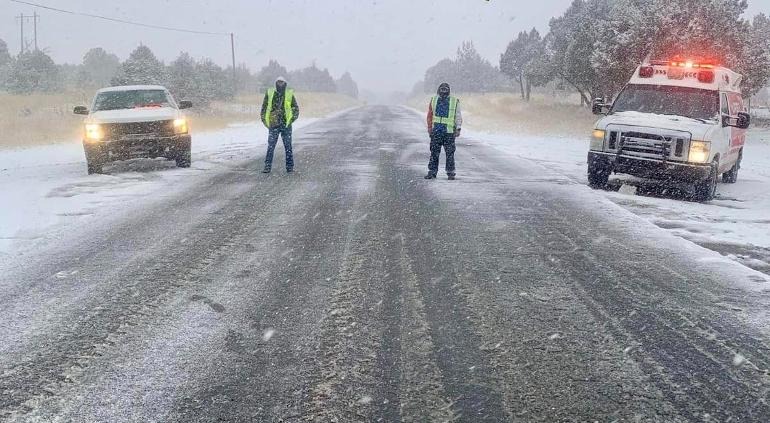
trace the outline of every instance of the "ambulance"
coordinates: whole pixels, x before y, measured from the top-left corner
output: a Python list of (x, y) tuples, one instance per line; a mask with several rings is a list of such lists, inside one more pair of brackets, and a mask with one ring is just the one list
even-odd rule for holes
[(638, 67), (630, 80), (610, 105), (598, 99), (593, 102), (593, 113), (602, 116), (595, 125), (591, 138), (588, 156), (588, 179), (591, 186), (597, 188), (606, 186), (611, 173), (624, 174), (647, 179), (685, 184), (693, 200), (708, 201), (715, 197), (719, 179), (725, 183), (736, 183), (743, 158), (746, 133), (750, 120), (740, 90), (742, 76), (713, 62), (692, 60), (673, 60), (669, 61), (650, 61)]

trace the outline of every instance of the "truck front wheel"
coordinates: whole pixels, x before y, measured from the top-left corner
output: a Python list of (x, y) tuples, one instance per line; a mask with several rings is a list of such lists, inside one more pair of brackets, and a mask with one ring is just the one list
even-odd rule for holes
[(89, 161), (87, 164), (87, 171), (89, 175), (94, 174), (99, 174), (103, 173), (103, 163), (99, 162), (95, 163), (93, 163)]
[(175, 157), (175, 160), (177, 167), (184, 168), (189, 168), (191, 165), (191, 152), (189, 148), (187, 150), (178, 152)]
[(591, 162), (593, 163), (589, 163), (588, 170), (588, 177), (589, 185), (593, 188), (602, 188), (606, 186), (608, 182), (609, 177), (611, 173), (611, 169), (596, 162)]
[(736, 162), (731, 169), (723, 174), (722, 178), (722, 182), (727, 183), (736, 183), (738, 179), (738, 172), (740, 168), (742, 159), (742, 149), (739, 153), (739, 156)]
[(99, 146), (84, 145), (87, 165), (87, 171), (89, 175), (94, 174), (99, 174), (103, 173), (103, 166), (105, 161), (104, 157), (104, 153)]
[(716, 161), (711, 165), (711, 169), (709, 175), (706, 179), (699, 181), (694, 184), (694, 201), (703, 202), (713, 200), (716, 195), (716, 191), (718, 180), (718, 162)]

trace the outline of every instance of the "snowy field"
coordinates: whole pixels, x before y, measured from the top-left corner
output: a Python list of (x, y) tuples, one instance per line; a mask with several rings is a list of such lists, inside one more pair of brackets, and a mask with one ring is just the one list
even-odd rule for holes
[[(704, 204), (685, 201), (681, 193), (658, 184), (640, 184), (632, 178), (613, 177), (610, 182), (617, 190), (605, 190), (605, 195), (615, 203), (676, 235), (718, 252), (754, 269), (770, 274), (770, 128), (755, 128), (750, 131), (738, 184), (719, 184), (717, 199)], [(483, 143), (517, 159), (522, 158), (532, 161), (547, 169), (558, 171), (577, 183), (576, 189), (587, 189), (586, 166), (588, 138), (531, 137), (476, 131), (472, 126), (464, 131), (460, 146), (464, 143)]]
[[(175, 190), (185, 190), (210, 174), (238, 162), (264, 156), (266, 146), (267, 130), (260, 124), (233, 125), (225, 130), (206, 133), (193, 133), (193, 161), (190, 169), (176, 169), (174, 162), (163, 159), (137, 159), (104, 166), (106, 174), (87, 176), (83, 146), (76, 142), (10, 150), (0, 150), (0, 191), (3, 199), (0, 211), (0, 255), (21, 254), (28, 249), (57, 237), (61, 229), (73, 223), (87, 224), (88, 219), (111, 215), (118, 212), (131, 202), (160, 200), (167, 194), (170, 186)], [(296, 130), (317, 120), (308, 118), (299, 120), (295, 125)], [(283, 168), (283, 163), (274, 162), (277, 171)], [(283, 154), (276, 154), (277, 160), (282, 160)], [(283, 148), (280, 140), (277, 148)]]

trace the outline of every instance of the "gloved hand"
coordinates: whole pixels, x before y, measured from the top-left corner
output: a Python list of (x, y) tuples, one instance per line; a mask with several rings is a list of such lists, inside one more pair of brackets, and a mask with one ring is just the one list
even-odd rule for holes
[(457, 128), (454, 133), (454, 137), (457, 138), (459, 138), (461, 134), (461, 128)]

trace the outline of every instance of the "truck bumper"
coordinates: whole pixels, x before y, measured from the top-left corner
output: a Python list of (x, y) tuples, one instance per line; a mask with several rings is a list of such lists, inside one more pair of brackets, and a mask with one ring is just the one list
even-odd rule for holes
[(588, 160), (589, 167), (608, 169), (616, 173), (626, 174), (642, 178), (670, 181), (693, 182), (706, 179), (710, 176), (711, 168), (710, 164), (701, 164), (677, 162), (641, 158), (594, 151), (589, 151)]
[(87, 157), (103, 163), (121, 160), (125, 160), (137, 158), (175, 157), (178, 153), (190, 151), (191, 142), (191, 136), (188, 134), (165, 137), (128, 138), (116, 140), (109, 140), (98, 142), (83, 142)]

